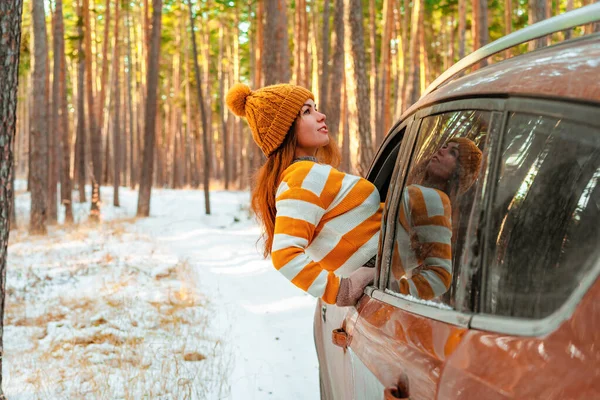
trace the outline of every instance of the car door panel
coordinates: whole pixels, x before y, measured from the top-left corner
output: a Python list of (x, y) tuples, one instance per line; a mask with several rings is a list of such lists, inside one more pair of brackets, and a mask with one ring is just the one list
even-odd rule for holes
[[(411, 313), (371, 297), (367, 297), (361, 301), (360, 316), (354, 328), (351, 345), (351, 349), (356, 355), (352, 358), (354, 371), (368, 369), (381, 383), (379, 389), (389, 387), (408, 386), (408, 391), (411, 399), (436, 399), (439, 381), (445, 363), (461, 342), (466, 329)], [(359, 375), (355, 373), (355, 385), (359, 386)], [(371, 397), (384, 395), (382, 390), (381, 393), (370, 393)]]
[(460, 345), (449, 360), (440, 380), (440, 388), (439, 397), (444, 399), (473, 398), (498, 399), (600, 399), (600, 349), (598, 345), (600, 341), (600, 281), (597, 280), (578, 305), (573, 315), (553, 332), (540, 337), (525, 337), (494, 333), (472, 329), (465, 335)]
[(323, 389), (322, 399), (352, 399), (354, 386), (351, 357), (347, 348), (340, 347), (332, 342), (332, 332), (337, 329), (343, 329), (348, 337), (348, 343), (352, 340), (354, 326), (358, 317), (358, 313), (355, 307), (339, 307), (327, 304), (319, 298), (314, 318), (315, 336), (315, 341), (320, 366)]

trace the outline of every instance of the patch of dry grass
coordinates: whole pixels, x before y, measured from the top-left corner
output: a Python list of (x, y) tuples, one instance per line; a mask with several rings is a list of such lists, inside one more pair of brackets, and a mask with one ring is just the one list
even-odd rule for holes
[[(120, 398), (127, 399), (150, 398), (199, 399), (215, 393), (225, 396), (228, 391), (227, 377), (232, 363), (231, 355), (221, 340), (210, 334), (210, 316), (212, 312), (209, 300), (197, 292), (196, 276), (188, 262), (182, 260), (152, 277), (142, 266), (117, 266), (118, 256), (107, 246), (99, 262), (100, 266), (109, 266), (110, 274), (98, 275), (99, 282), (97, 290), (91, 291), (75, 286), (68, 290), (53, 290), (55, 297), (44, 299), (44, 304), (33, 304), (36, 300), (19, 289), (13, 289), (7, 304), (5, 322), (9, 333), (11, 327), (22, 329), (31, 328), (29, 340), (36, 341), (32, 349), (15, 354), (10, 354), (10, 348), (5, 349), (9, 365), (15, 368), (14, 376), (24, 376), (20, 381), (28, 386), (27, 392), (36, 394), (40, 399), (57, 398), (107, 399)], [(96, 231), (84, 225), (70, 230), (61, 241), (83, 241)], [(122, 222), (103, 225), (102, 229), (112, 237), (128, 233)], [(100, 273), (101, 269), (85, 267), (75, 279), (82, 279)], [(32, 271), (31, 281), (50, 286), (60, 283), (39, 277)], [(139, 291), (157, 294), (150, 297), (138, 296)]]

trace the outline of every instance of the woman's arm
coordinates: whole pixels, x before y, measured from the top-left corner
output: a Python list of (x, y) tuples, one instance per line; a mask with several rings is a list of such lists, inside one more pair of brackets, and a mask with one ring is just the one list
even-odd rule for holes
[(327, 303), (331, 304), (335, 303), (339, 288), (340, 280), (333, 272), (323, 269), (320, 263), (313, 260), (306, 254), (305, 250), (312, 241), (315, 234), (315, 230), (325, 212), (321, 199), (311, 191), (300, 187), (292, 187), (280, 194), (276, 201), (277, 210), (272, 251), (271, 255), (274, 266), (278, 270), (296, 286), (316, 297), (320, 297)]

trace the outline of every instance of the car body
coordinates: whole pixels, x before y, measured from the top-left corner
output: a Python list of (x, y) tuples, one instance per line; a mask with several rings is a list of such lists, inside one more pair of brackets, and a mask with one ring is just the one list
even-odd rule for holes
[[(315, 313), (315, 339), (320, 367), (321, 397), (328, 399), (575, 399), (600, 399), (600, 221), (600, 34), (594, 34), (540, 49), (484, 67), (432, 90), (406, 111), (390, 131), (376, 155), (367, 178), (375, 184), (385, 202), (374, 286), (368, 287), (356, 307), (338, 307), (319, 301)], [(440, 142), (461, 133), (477, 143), (483, 151), (483, 162), (478, 180), (453, 208), (452, 260), (453, 276), (451, 289), (436, 301), (423, 301), (391, 291), (399, 205), (410, 175), (432, 140)]]

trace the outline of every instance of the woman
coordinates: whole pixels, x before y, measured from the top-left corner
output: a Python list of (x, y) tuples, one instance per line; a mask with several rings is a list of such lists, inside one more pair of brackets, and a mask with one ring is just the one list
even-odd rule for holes
[(419, 182), (419, 184), (412, 183), (405, 188), (401, 202), (396, 228), (396, 239), (393, 252), (392, 271), (395, 280), (390, 284), (393, 291), (427, 300), (437, 298), (447, 291), (452, 281), (452, 258), (451, 243), (453, 227), (452, 222), (452, 204), (458, 204), (458, 196), (466, 192), (476, 180), (480, 168), (482, 153), (474, 142), (466, 138), (452, 138), (425, 162), (418, 164), (409, 182)]
[(329, 304), (344, 306), (355, 304), (366, 286), (373, 281), (374, 269), (361, 266), (372, 260), (377, 251), (382, 208), (377, 190), (371, 183), (360, 177), (340, 172), (334, 168), (339, 161), (339, 152), (328, 133), (325, 115), (318, 111), (312, 93), (304, 88), (289, 84), (274, 85), (253, 91), (246, 85), (236, 83), (228, 93), (226, 100), (229, 109), (238, 116), (245, 117), (251, 129), (254, 140), (268, 159), (258, 172), (252, 194), (251, 206), (263, 228), (264, 256), (271, 256), (274, 267), (298, 287)]

